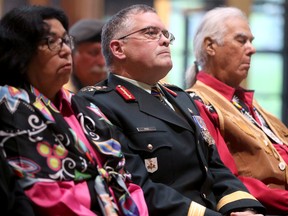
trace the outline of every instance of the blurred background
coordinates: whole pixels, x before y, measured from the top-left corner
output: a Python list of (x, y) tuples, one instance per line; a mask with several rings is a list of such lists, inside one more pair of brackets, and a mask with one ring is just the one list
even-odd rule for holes
[(168, 82), (179, 86), (185, 89), (185, 72), (194, 62), (192, 39), (196, 28), (201, 18), (206, 11), (217, 6), (234, 6), (239, 8), (245, 12), (249, 18), (251, 29), (255, 37), (253, 43), (256, 48), (257, 52), (252, 58), (252, 62), (248, 78), (243, 84), (244, 87), (256, 90), (255, 97), (261, 105), (288, 125), (288, 61), (287, 57), (288, 51), (288, 0), (178, 0), (74, 0), (0, 0), (0, 17), (13, 8), (27, 4), (46, 5), (63, 9), (69, 17), (70, 25), (83, 18), (96, 18), (106, 20), (112, 15), (123, 8), (133, 4), (146, 4), (156, 8), (159, 15), (169, 31), (174, 34), (176, 39), (171, 48), (172, 50), (173, 68), (165, 79)]

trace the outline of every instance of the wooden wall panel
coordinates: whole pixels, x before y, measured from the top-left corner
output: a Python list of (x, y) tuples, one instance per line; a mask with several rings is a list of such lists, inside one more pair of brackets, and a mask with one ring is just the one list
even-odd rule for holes
[(232, 6), (236, 7), (240, 9), (244, 12), (245, 12), (248, 17), (249, 15), (251, 10), (251, 6), (253, 2), (253, 0), (240, 0), (242, 1), (236, 0), (227, 0), (227, 4), (228, 6)]
[(51, 0), (28, 0), (29, 4), (34, 5), (49, 5), (50, 1)]
[(76, 0), (71, 0), (67, 1), (61, 1), (61, 8), (65, 11), (69, 18), (70, 24), (71, 25), (73, 24), (80, 19), (85, 18), (96, 18), (100, 19), (103, 18), (104, 14), (104, 0), (80, 0), (82, 1)]

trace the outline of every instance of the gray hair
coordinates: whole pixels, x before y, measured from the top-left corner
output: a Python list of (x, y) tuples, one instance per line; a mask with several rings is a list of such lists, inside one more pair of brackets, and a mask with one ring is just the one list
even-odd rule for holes
[(110, 42), (114, 39), (120, 38), (122, 36), (123, 32), (127, 32), (130, 28), (131, 24), (134, 20), (129, 18), (133, 15), (149, 12), (156, 13), (155, 9), (147, 5), (141, 4), (137, 4), (123, 9), (117, 13), (113, 16), (111, 18), (104, 26), (102, 30), (102, 37), (101, 35), (102, 40), (101, 44), (102, 48), (103, 55), (104, 55), (107, 67), (111, 70), (111, 68), (113, 61), (113, 55), (110, 49)]
[(207, 12), (204, 16), (198, 28), (194, 37), (194, 43), (193, 41), (194, 49), (194, 54), (197, 62), (201, 68), (205, 67), (207, 60), (207, 54), (204, 49), (203, 45), (205, 38), (209, 37), (213, 40), (219, 45), (223, 45), (223, 39), (227, 29), (226, 25), (223, 23), (230, 18), (238, 17), (242, 19), (248, 20), (246, 16), (240, 9), (233, 7), (217, 7)]

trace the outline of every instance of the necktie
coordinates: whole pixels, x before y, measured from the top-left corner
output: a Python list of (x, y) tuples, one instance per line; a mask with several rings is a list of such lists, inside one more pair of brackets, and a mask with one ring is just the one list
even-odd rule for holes
[(151, 95), (153, 95), (155, 97), (161, 102), (168, 107), (171, 108), (166, 102), (162, 93), (160, 89), (156, 86), (152, 86), (151, 89)]
[(151, 94), (155, 97), (162, 102), (164, 101), (163, 95), (162, 94), (160, 90), (157, 86), (153, 86), (152, 88), (151, 86)]

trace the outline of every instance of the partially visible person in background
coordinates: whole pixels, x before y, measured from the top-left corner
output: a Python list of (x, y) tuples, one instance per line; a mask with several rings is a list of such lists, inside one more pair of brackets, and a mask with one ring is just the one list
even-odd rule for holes
[[(194, 51), (196, 59), (196, 69), (200, 66), (200, 71), (196, 77), (196, 82), (192, 87), (187, 90), (195, 100), (210, 132), (216, 141), (216, 144), (222, 160), (230, 169), (245, 185), (248, 189), (267, 209), (268, 213), (273, 214), (288, 215), (288, 171), (287, 167), (288, 159), (288, 129), (281, 121), (263, 109), (254, 98), (254, 91), (245, 89), (240, 86), (240, 83), (247, 78), (252, 55), (256, 52), (255, 48), (252, 44), (254, 37), (250, 29), (247, 17), (241, 10), (231, 7), (220, 7), (210, 11), (205, 15), (196, 32), (194, 40)], [(188, 77), (190, 77), (187, 83), (194, 80), (192, 75), (195, 71), (190, 68)]]
[(33, 216), (34, 214), (31, 203), (27, 196), (24, 194), (23, 190), (20, 185), (17, 177), (14, 173), (12, 169), (6, 160), (3, 153), (2, 148), (0, 150), (0, 202), (1, 216)]
[(100, 20), (94, 19), (82, 19), (70, 27), (69, 34), (74, 37), (75, 43), (75, 48), (72, 53), (74, 66), (68, 85), (67, 83), (64, 87), (70, 90), (75, 93), (81, 88), (89, 85), (93, 85), (107, 78), (107, 73), (105, 65), (105, 60), (102, 54), (101, 49), (101, 33), (104, 22)]
[(131, 175), (124, 169), (125, 163), (120, 142), (128, 140), (115, 129), (96, 106), (73, 94), (62, 87), (68, 82), (72, 69), (72, 59), (73, 39), (68, 33), (68, 19), (62, 10), (54, 8), (41, 6), (26, 6), (11, 10), (0, 20), (0, 145), (4, 152), (7, 160), (21, 175), (20, 183), (26, 194), (32, 202), (36, 215), (47, 216), (51, 215), (72, 216), (93, 216), (98, 215), (113, 216), (148, 215), (143, 193), (140, 187), (131, 183), (130, 179)]

